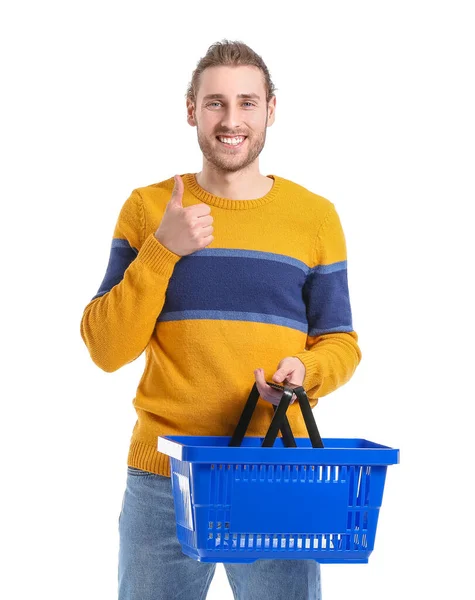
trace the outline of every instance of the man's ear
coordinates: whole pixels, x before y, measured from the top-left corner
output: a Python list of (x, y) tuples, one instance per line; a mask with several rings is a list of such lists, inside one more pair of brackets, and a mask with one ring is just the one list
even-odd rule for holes
[(268, 121), (267, 126), (271, 126), (274, 123), (275, 119), (276, 98), (276, 96), (273, 96), (270, 101), (269, 100), (267, 111), (268, 109)]
[(195, 113), (195, 107), (192, 101), (188, 99), (187, 100), (186, 104), (187, 116), (187, 122), (192, 126), (196, 126), (196, 121), (194, 117)]

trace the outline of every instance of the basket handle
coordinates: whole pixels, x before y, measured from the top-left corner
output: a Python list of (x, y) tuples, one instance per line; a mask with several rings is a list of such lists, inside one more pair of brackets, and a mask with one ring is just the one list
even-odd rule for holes
[[(274, 415), (261, 447), (272, 447), (275, 441), (279, 428), (282, 432), (283, 440), (285, 447), (296, 447), (296, 443), (291, 431), (286, 413), (294, 392), (296, 394), (309, 436), (313, 447), (318, 448), (324, 448), (308, 398), (303, 386), (298, 386), (293, 388), (285, 386), (279, 386), (283, 393), (281, 398), (277, 407), (274, 407)], [(230, 441), (228, 446), (240, 446), (247, 430), (258, 401), (259, 395), (256, 381), (253, 386), (236, 428)]]

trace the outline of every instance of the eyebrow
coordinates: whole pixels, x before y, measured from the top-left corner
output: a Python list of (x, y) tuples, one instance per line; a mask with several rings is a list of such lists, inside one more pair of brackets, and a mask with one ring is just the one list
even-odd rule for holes
[[(242, 94), (237, 94), (237, 98), (248, 98), (260, 100), (260, 96), (255, 93), (240, 93)], [(217, 93), (215, 94), (209, 94), (203, 97), (203, 101), (205, 101), (209, 99), (221, 99), (225, 98), (225, 95)]]

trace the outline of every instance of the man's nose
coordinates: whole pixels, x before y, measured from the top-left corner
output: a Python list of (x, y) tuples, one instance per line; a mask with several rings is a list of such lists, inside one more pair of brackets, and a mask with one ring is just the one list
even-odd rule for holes
[(228, 106), (225, 111), (222, 121), (222, 125), (223, 129), (225, 129), (233, 131), (240, 126), (241, 120), (239, 111), (239, 107), (234, 107)]

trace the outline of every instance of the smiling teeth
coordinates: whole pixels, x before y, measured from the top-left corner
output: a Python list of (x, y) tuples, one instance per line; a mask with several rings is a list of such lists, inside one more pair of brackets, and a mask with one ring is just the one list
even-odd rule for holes
[(235, 145), (241, 143), (244, 139), (244, 137), (232, 138), (228, 138), (218, 137), (218, 139), (222, 142), (228, 143), (229, 144), (233, 144)]

